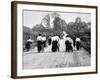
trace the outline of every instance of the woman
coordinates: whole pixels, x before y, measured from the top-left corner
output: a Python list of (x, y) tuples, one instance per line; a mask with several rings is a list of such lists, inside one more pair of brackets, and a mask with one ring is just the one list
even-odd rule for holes
[(30, 50), (32, 42), (34, 41), (30, 39), (32, 38), (29, 37), (26, 42), (25, 47), (27, 50), (28, 52)]
[(73, 51), (73, 41), (68, 35), (65, 41), (66, 49), (65, 50), (66, 52)]
[(59, 37), (55, 35), (52, 37), (52, 52), (60, 51), (59, 50), (59, 42), (58, 44)]
[(46, 36), (44, 35), (43, 34), (42, 41), (43, 48), (46, 47)]
[(80, 38), (76, 38), (76, 49), (79, 50), (80, 48)]
[(51, 40), (52, 42), (51, 37), (52, 36), (49, 36), (48, 39), (48, 45), (51, 45)]
[(37, 50), (39, 53), (42, 49), (42, 37), (40, 33), (37, 38)]
[(65, 32), (64, 33), (63, 31), (62, 36), (59, 40), (60, 48), (59, 46), (60, 50), (61, 51), (63, 51), (61, 52), (65, 51), (66, 46), (65, 45), (65, 41), (68, 34)]

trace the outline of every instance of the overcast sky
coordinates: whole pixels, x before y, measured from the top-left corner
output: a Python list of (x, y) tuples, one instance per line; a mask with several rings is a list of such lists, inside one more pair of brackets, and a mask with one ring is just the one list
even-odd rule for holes
[[(38, 24), (40, 24), (42, 19), (46, 16), (45, 15), (53, 13), (54, 12), (48, 12), (44, 11), (46, 12), (42, 11), (30, 11), (26, 10), (28, 11), (24, 10), (23, 13), (23, 25), (31, 28), (35, 25)], [(78, 13), (72, 12), (74, 13), (66, 12), (62, 13), (64, 12), (58, 12), (59, 15), (60, 13), (61, 18), (65, 20), (67, 22), (65, 23), (71, 22), (75, 22), (75, 18), (78, 17), (80, 17), (82, 21), (89, 22), (91, 22), (91, 14), (83, 13)]]

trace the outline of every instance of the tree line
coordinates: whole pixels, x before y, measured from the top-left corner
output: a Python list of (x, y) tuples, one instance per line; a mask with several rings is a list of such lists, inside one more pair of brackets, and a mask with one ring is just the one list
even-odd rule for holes
[(48, 27), (45, 27), (41, 24), (37, 24), (31, 29), (27, 27), (22, 27), (24, 28), (23, 31), (23, 39), (25, 44), (25, 40), (30, 36), (36, 41), (36, 38), (39, 33), (44, 34), (44, 32), (47, 36), (55, 33), (59, 35), (61, 35), (63, 31), (64, 31), (70, 35), (72, 36), (75, 35), (76, 37), (80, 37), (82, 41), (82, 42), (81, 46), (84, 47), (90, 54), (91, 49), (90, 51), (91, 47), (90, 48), (91, 44), (91, 23), (90, 22), (86, 23), (87, 22), (82, 22), (81, 18), (80, 17), (76, 17), (75, 21), (73, 22), (66, 23), (66, 21), (62, 19), (61, 18), (60, 16), (56, 16), (54, 19), (53, 24), (53, 28), (50, 28), (50, 24), (48, 23), (50, 23), (50, 19), (48, 15), (45, 15), (47, 16), (42, 19), (46, 21), (44, 22), (47, 22), (46, 26)]

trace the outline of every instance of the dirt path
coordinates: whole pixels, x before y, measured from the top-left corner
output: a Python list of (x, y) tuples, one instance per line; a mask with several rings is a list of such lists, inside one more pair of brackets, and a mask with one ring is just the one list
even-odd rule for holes
[[(23, 62), (23, 68), (26, 69), (42, 68), (50, 68), (65, 67), (70, 67), (85, 66), (90, 66), (91, 59), (89, 53), (83, 49), (82, 49), (78, 51), (74, 50), (73, 52), (54, 52), (54, 53), (47, 51), (49, 52), (45, 52), (45, 51), (42, 53), (37, 53), (36, 50), (35, 52), (36, 48), (33, 53), (33, 51), (27, 52), (24, 53)], [(46, 49), (44, 50), (48, 50), (51, 48), (49, 47), (50, 48)]]

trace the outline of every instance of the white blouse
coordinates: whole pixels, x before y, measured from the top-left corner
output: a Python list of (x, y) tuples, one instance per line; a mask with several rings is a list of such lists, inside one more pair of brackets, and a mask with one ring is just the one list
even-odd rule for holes
[(75, 40), (80, 42), (80, 38), (75, 38), (77, 39)]
[(42, 37), (42, 41), (46, 41), (46, 37)]
[(58, 42), (59, 38), (58, 36), (53, 36), (55, 37), (51, 37), (52, 41), (53, 41), (57, 40)]
[(27, 42), (33, 42), (33, 40), (29, 39), (28, 38)]
[(38, 36), (37, 38), (38, 42), (40, 40), (42, 40), (42, 36)]

